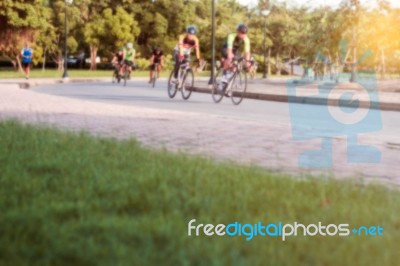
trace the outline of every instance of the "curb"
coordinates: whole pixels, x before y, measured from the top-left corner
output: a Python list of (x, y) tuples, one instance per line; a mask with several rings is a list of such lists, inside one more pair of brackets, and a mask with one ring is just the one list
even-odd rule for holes
[[(49, 79), (35, 80), (35, 79), (24, 81), (17, 81), (13, 82), (13, 81), (9, 82), (5, 80), (1, 81), (0, 80), (0, 84), (16, 85), (20, 87), (18, 88), (25, 89), (29, 89), (34, 87), (43, 85), (62, 84), (84, 83), (90, 83), (107, 82), (111, 82), (111, 78), (105, 77), (100, 77), (98, 78), (71, 78), (61, 79), (63, 78), (57, 79)], [(137, 80), (147, 80), (147, 78), (137, 77), (135, 77), (131, 79), (132, 81)]]
[[(330, 101), (326, 98), (318, 97), (296, 96), (290, 96), (279, 94), (268, 94), (262, 93), (246, 92), (243, 98), (250, 99), (280, 102), (288, 103), (307, 104), (312, 105), (337, 106), (337, 104), (334, 104), (334, 101)], [(400, 103), (388, 102), (375, 102), (359, 101), (359, 108), (368, 109), (388, 111), (400, 111)], [(211, 94), (211, 89), (202, 87), (197, 87), (195, 86), (191, 88), (193, 92), (206, 93)], [(354, 108), (354, 106), (341, 104), (340, 108), (341, 107), (345, 107)]]
[(13, 82), (13, 81), (9, 82), (7, 81), (0, 82), (0, 84), (6, 84), (10, 86), (16, 86), (20, 88), (21, 89), (29, 89), (37, 86), (46, 85), (56, 84), (73, 83), (83, 83), (100, 82), (104, 82), (111, 79), (107, 78), (94, 78), (96, 79), (90, 78), (91, 79), (85, 78), (81, 78), (83, 79), (77, 78), (71, 79), (67, 78), (69, 79), (58, 79), (38, 80), (17, 81)]

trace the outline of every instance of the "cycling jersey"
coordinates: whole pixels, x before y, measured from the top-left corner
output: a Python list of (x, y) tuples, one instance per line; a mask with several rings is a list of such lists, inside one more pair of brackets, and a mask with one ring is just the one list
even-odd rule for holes
[(199, 58), (200, 58), (199, 46), (199, 42), (197, 37), (195, 36), (192, 37), (192, 39), (189, 39), (187, 34), (183, 34), (179, 36), (179, 42), (177, 46), (175, 47), (175, 51), (178, 51), (180, 55), (190, 55), (191, 51), (192, 48), (196, 49), (196, 57)]
[(153, 62), (155, 63), (159, 63), (161, 62), (161, 58), (162, 58), (164, 54), (163, 55), (163, 51), (160, 51), (157, 55), (157, 51), (155, 49), (152, 54), (153, 58)]
[(131, 49), (125, 49), (125, 60), (128, 61), (133, 61), (133, 58), (135, 54), (135, 49), (133, 48)]
[(250, 53), (250, 40), (247, 35), (246, 35), (244, 39), (240, 39), (237, 35), (236, 33), (232, 33), (228, 35), (226, 43), (226, 47), (229, 49), (231, 49), (235, 52), (233, 53), (237, 52), (243, 45), (243, 49), (245, 53)]
[(118, 53), (118, 51), (115, 55), (115, 57), (119, 63), (121, 63), (123, 59), (123, 53)]

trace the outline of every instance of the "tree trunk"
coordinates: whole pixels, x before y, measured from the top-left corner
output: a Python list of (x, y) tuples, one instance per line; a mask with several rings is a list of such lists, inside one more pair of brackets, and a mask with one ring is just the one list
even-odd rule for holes
[(268, 76), (271, 76), (272, 73), (271, 68), (271, 47), (269, 47), (268, 50), (268, 65), (267, 63), (268, 67)]
[(294, 62), (292, 60), (294, 59), (293, 50), (293, 49), (292, 47), (289, 54), (290, 58), (290, 59), (292, 62), (291, 61), (290, 68), (290, 75), (294, 76), (293, 75), (294, 71)]
[(13, 57), (7, 56), (5, 57), (10, 61), (13, 66), (13, 69), (16, 71), (18, 71), (17, 66), (17, 60), (12, 58)]
[(45, 71), (46, 59), (46, 47), (44, 50), (43, 56), (43, 60), (42, 71)]
[(19, 54), (18, 56), (17, 54), (16, 58), (18, 69), (18, 71), (23, 72), (22, 66), (20, 58)]
[(90, 46), (91, 62), (90, 70), (96, 70), (97, 68), (96, 60), (98, 48), (96, 46), (92, 45)]
[(57, 61), (58, 71), (64, 71), (64, 58), (61, 56), (57, 58)]
[(277, 71), (277, 75), (280, 76), (281, 76), (281, 65), (279, 51), (276, 56), (276, 61)]

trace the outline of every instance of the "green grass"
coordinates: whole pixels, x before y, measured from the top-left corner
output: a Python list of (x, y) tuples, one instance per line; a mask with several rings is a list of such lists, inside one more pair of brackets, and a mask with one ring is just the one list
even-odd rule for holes
[[(94, 71), (84, 70), (76, 70), (72, 69), (68, 70), (69, 78), (97, 78), (104, 77), (111, 78), (112, 74), (112, 70), (98, 70)], [(64, 73), (56, 70), (47, 70), (43, 71), (39, 69), (33, 69), (31, 72), (30, 78), (61, 78)], [(24, 74), (20, 72), (8, 69), (2, 69), (0, 72), (0, 79), (4, 79), (25, 78)], [(134, 71), (131, 77), (149, 77), (149, 71)], [(209, 72), (204, 71), (206, 72), (196, 73), (196, 76), (206, 77), (209, 76)], [(168, 77), (170, 73), (170, 70), (166, 70), (161, 72), (161, 77)]]
[[(69, 78), (98, 78), (103, 77), (110, 78), (112, 75), (112, 70), (95, 70), (97, 71), (81, 70), (72, 69), (68, 70)], [(53, 69), (48, 69), (44, 71), (40, 69), (33, 69), (31, 72), (30, 78), (61, 78), (64, 73)], [(8, 79), (23, 78), (25, 77), (23, 73), (9, 69), (0, 69), (0, 79)], [(134, 77), (149, 77), (149, 71), (134, 71), (132, 75)], [(297, 76), (293, 76), (281, 75), (282, 76), (274, 75), (270, 75), (269, 78), (278, 79), (298, 78)], [(196, 77), (210, 77), (210, 71), (204, 71), (195, 73)], [(165, 70), (161, 72), (161, 77), (169, 77), (170, 70)], [(260, 79), (262, 77), (262, 73), (258, 73), (256, 77)]]
[[(145, 149), (134, 140), (118, 141), (112, 139), (96, 138), (83, 134), (62, 133), (56, 130), (22, 125), (12, 121), (0, 122), (0, 265), (255, 265), (397, 265), (400, 258), (398, 250), (400, 237), (400, 193), (378, 186), (364, 186), (348, 181), (308, 179), (295, 179), (256, 168), (236, 166), (228, 163), (217, 164), (202, 158)], [(236, 221), (243, 223), (269, 222), (336, 223), (348, 223), (352, 226), (379, 225), (384, 228), (384, 237), (292, 237), (283, 243), (279, 238), (257, 237), (247, 242), (244, 237), (187, 237), (187, 222), (193, 218), (197, 219), (197, 223), (228, 223)]]

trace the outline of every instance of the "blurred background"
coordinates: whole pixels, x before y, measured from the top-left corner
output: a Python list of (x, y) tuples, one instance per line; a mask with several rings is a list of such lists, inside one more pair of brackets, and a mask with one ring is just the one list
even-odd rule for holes
[[(202, 54), (206, 62), (204, 69), (209, 71), (211, 59), (211, 11), (212, 1), (206, 0), (41, 0), (33, 1), (1, 1), (0, 9), (0, 67), (18, 69), (20, 65), (19, 54), (25, 43), (29, 42), (34, 50), (34, 66), (41, 69), (53, 68), (63, 71), (65, 45), (68, 50), (67, 64), (70, 68), (107, 69), (116, 50), (124, 46), (127, 42), (132, 41), (138, 54), (137, 62), (139, 69), (147, 69), (148, 59), (154, 47), (161, 47), (170, 58), (179, 34), (183, 33), (187, 25), (197, 25)], [(351, 72), (356, 71), (354, 64), (368, 49), (373, 53), (357, 67), (359, 71), (376, 71), (381, 79), (399, 76), (400, 70), (400, 2), (393, 0), (343, 0), (329, 1), (315, 0), (311, 1), (299, 0), (286, 1), (220, 0), (216, 2), (216, 53), (218, 57), (220, 48), (229, 32), (234, 32), (237, 24), (246, 22), (249, 26), (252, 52), (259, 65), (258, 71), (279, 75), (288, 74), (306, 75), (308, 70), (323, 75), (340, 70)]]

